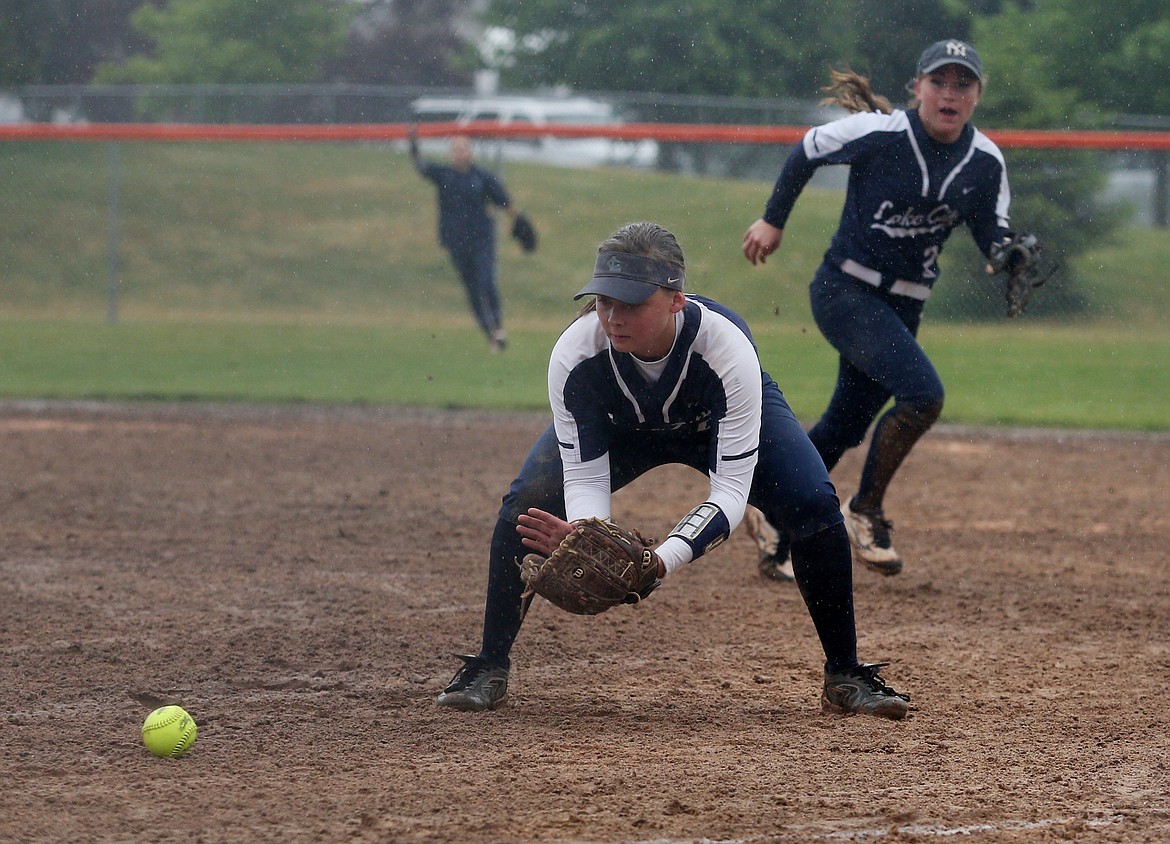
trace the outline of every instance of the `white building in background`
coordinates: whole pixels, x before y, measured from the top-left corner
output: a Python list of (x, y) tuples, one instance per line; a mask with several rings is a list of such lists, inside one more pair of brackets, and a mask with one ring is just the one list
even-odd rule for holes
[(23, 105), (18, 97), (0, 92), (0, 123), (20, 123), (25, 121), (25, 115)]
[[(528, 126), (538, 129), (553, 124), (590, 125), (612, 125), (621, 123), (612, 104), (601, 100), (579, 96), (506, 96), (478, 95), (467, 97), (425, 97), (417, 99), (411, 104), (411, 112), (420, 124), (439, 122), (461, 124), (486, 121), (509, 127)], [(482, 157), (486, 154), (505, 161), (528, 161), (566, 167), (588, 167), (604, 165), (652, 167), (657, 163), (658, 147), (653, 140), (625, 141), (607, 138), (568, 138), (543, 136), (500, 140), (480, 139), (475, 141)], [(434, 155), (444, 153), (447, 145), (441, 139), (422, 141), (423, 150)]]

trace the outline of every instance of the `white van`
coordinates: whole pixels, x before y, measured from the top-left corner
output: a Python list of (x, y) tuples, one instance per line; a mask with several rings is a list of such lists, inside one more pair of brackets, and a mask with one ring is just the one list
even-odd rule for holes
[[(621, 124), (611, 104), (583, 97), (482, 96), (478, 97), (422, 97), (410, 105), (417, 122), (449, 122), (465, 124), (475, 121), (494, 121), (506, 126), (528, 124), (537, 127), (553, 124)], [(479, 149), (504, 160), (530, 161), (568, 167), (585, 167), (601, 165), (652, 167), (657, 162), (658, 149), (655, 141), (624, 141), (606, 138), (562, 138), (547, 136), (539, 138), (475, 139)], [(423, 140), (423, 150), (433, 154), (445, 152), (445, 143)]]

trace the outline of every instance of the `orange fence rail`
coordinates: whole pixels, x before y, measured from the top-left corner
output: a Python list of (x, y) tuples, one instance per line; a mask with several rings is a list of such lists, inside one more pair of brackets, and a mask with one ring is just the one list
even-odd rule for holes
[[(214, 124), (66, 124), (26, 123), (0, 125), (0, 141), (40, 140), (63, 141), (252, 142), (314, 141), (318, 142), (389, 141), (406, 139), (409, 127), (405, 124), (323, 124), (301, 125)], [(602, 138), (672, 142), (762, 144), (792, 144), (798, 142), (808, 127), (780, 126), (639, 123), (606, 125), (550, 124), (542, 127), (506, 125), (490, 122), (464, 123), (428, 123), (417, 126), (420, 137), (442, 137), (456, 132), (479, 137), (504, 137), (528, 139), (550, 136), (564, 138)], [(1106, 131), (985, 129), (985, 133), (1002, 148), (1130, 150), (1170, 151), (1170, 132), (1142, 131)]]

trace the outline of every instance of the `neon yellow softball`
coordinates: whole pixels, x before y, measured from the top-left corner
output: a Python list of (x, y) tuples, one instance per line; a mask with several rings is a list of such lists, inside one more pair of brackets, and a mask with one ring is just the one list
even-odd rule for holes
[(176, 705), (168, 705), (156, 709), (147, 716), (141, 731), (144, 744), (153, 755), (164, 758), (177, 758), (187, 751), (195, 742), (197, 734), (197, 726), (193, 718), (182, 708)]

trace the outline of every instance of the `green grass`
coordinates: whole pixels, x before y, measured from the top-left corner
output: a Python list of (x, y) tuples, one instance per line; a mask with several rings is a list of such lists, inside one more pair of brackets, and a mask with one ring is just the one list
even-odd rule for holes
[[(675, 231), (688, 254), (690, 288), (731, 304), (751, 321), (765, 361), (802, 419), (815, 419), (831, 391), (836, 359), (812, 324), (805, 291), (841, 210), (838, 192), (808, 189), (786, 233), (784, 249), (763, 268), (751, 268), (738, 252), (743, 229), (761, 210), (768, 184), (613, 170), (579, 171), (510, 164), (503, 173), (518, 202), (536, 219), (543, 240), (535, 255), (525, 255), (510, 241), (500, 243), (500, 274), (512, 344), (505, 356), (488, 355), (435, 235), (433, 189), (414, 174), (403, 154), (382, 146), (315, 144), (125, 144), (121, 146), (118, 323), (107, 324), (110, 147), (104, 144), (8, 143), (0, 145), (0, 237), (6, 255), (0, 276), (0, 396), (384, 403), (448, 407), (545, 408), (544, 373), (549, 346), (576, 309), (569, 296), (587, 278), (596, 244), (624, 221), (652, 218)], [(1130, 228), (1113, 243), (1086, 255), (1075, 269), (1095, 309), (1075, 323), (1033, 319), (973, 325), (927, 319), (921, 336), (948, 387), (946, 422), (1170, 431), (1170, 297), (1164, 296), (1164, 267), (1170, 264), (1170, 239), (1157, 230)]]
[[(513, 330), (511, 348), (503, 355), (487, 355), (480, 337), (462, 326), (391, 322), (374, 324), (206, 322), (131, 321), (116, 325), (90, 320), (5, 320), (0, 320), (0, 354), (5, 359), (0, 394), (8, 398), (143, 399), (396, 404), (453, 408), (546, 409), (545, 366), (557, 330), (547, 326), (525, 325)], [(1170, 431), (1170, 369), (1170, 335), (1140, 338), (1109, 331), (1043, 327), (979, 327), (935, 326), (922, 337), (949, 389), (943, 422), (1130, 430)], [(834, 354), (813, 329), (770, 325), (756, 334), (763, 360), (802, 419), (813, 421), (828, 399), (836, 366)]]
[(252, 324), (223, 322), (197, 323), (130, 322), (113, 326), (98, 321), (0, 321), (0, 352), (6, 359), (0, 390), (7, 397), (205, 400), (283, 402), (383, 403), (447, 407), (538, 408), (546, 405), (542, 382), (550, 335), (519, 332), (507, 356), (488, 356), (481, 338), (458, 328), (433, 329), (417, 325)]

